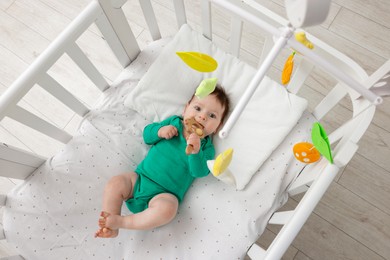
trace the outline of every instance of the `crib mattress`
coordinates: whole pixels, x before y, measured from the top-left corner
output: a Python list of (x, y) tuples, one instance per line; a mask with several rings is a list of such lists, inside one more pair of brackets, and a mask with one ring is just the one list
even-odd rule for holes
[[(293, 130), (259, 169), (245, 189), (239, 191), (215, 178), (211, 175), (195, 180), (179, 209), (178, 215), (169, 225), (147, 231), (121, 230), (118, 237), (113, 239), (102, 239), (94, 238), (101, 206), (103, 188), (111, 176), (124, 172), (132, 171), (147, 153), (148, 147), (143, 143), (142, 128), (150, 122), (135, 111), (125, 108), (123, 104), (124, 99), (146, 71), (168, 40), (160, 40), (149, 45), (102, 96), (96, 107), (85, 118), (81, 124), (77, 135), (56, 155), (39, 168), (23, 183), (18, 186), (8, 195), (3, 222), (7, 240), (14, 245), (24, 258), (31, 259), (243, 259), (247, 250), (260, 236), (273, 212), (287, 201), (286, 188), (304, 165), (294, 159), (291, 151), (294, 144), (308, 139), (314, 119), (310, 113), (305, 112)], [(132, 214), (125, 206), (121, 209), (123, 214)]]

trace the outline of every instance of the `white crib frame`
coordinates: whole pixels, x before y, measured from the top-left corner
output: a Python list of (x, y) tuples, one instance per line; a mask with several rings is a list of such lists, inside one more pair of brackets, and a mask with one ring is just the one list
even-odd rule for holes
[[(375, 112), (375, 105), (382, 101), (368, 89), (390, 71), (390, 60), (369, 77), (359, 65), (349, 58), (311, 35), (309, 37), (316, 47), (314, 52), (308, 50), (291, 37), (294, 28), (288, 27), (289, 22), (250, 0), (238, 1), (202, 0), (202, 32), (207, 38), (212, 39), (211, 9), (212, 4), (223, 8), (232, 13), (230, 53), (238, 57), (239, 54), (243, 22), (249, 22), (260, 28), (267, 35), (259, 63), (261, 67), (222, 132), (223, 137), (229, 131), (256, 87), (281, 49), (286, 45), (292, 47), (304, 55), (289, 84), (289, 91), (297, 93), (311, 72), (315, 65), (320, 67), (335, 77), (338, 82), (312, 112), (319, 121), (343, 98), (349, 93), (353, 104), (353, 117), (329, 135), (329, 141), (333, 144), (334, 164), (330, 164), (325, 160), (307, 166), (290, 186), (288, 191), (291, 196), (305, 191), (304, 197), (293, 211), (274, 213), (268, 223), (284, 225), (282, 229), (266, 251), (254, 243), (247, 253), (253, 259), (278, 259), (282, 257), (337, 174), (350, 160), (358, 149), (358, 142), (370, 124)], [(110, 86), (75, 42), (80, 36), (93, 22), (98, 26), (121, 65), (126, 68), (137, 56), (140, 49), (121, 8), (127, 0), (94, 0), (84, 10), (50, 45), (8, 89), (0, 98), (0, 120), (8, 117), (64, 143), (68, 142), (73, 136), (16, 105), (34, 85), (38, 84), (80, 116), (84, 116), (90, 110), (51, 77), (47, 72), (64, 53), (68, 54), (73, 60), (102, 92)], [(47, 159), (6, 144), (1, 144), (0, 149), (0, 176), (21, 179), (25, 179)], [(160, 39), (161, 35), (150, 0), (141, 0), (140, 3), (153, 40)], [(183, 0), (173, 0), (178, 27), (187, 22)], [(6, 204), (6, 194), (0, 196), (0, 206)], [(6, 238), (0, 225), (0, 239)], [(357, 102), (356, 97), (361, 94), (365, 97)], [(279, 37), (276, 45), (272, 38)], [(9, 259), (22, 259), (19, 255)], [(280, 27), (289, 28), (285, 34), (286, 29), (280, 30)], [(236, 7), (241, 5), (242, 9)]]

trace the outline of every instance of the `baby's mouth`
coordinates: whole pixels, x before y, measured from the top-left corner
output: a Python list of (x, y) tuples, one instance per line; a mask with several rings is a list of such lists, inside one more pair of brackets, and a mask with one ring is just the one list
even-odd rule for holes
[(201, 123), (197, 121), (197, 122), (200, 126), (203, 130), (204, 128), (204, 127)]

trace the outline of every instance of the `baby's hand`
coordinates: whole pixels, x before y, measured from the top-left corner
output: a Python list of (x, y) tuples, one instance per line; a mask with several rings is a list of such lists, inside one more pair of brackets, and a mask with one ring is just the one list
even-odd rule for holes
[(169, 139), (173, 138), (173, 137), (178, 135), (178, 131), (177, 128), (171, 125), (167, 125), (169, 126), (164, 126), (159, 129), (158, 134), (158, 135), (160, 138)]
[(197, 154), (199, 152), (200, 148), (200, 138), (197, 134), (193, 133), (188, 137), (187, 141), (187, 145), (190, 146), (192, 146), (192, 154)]

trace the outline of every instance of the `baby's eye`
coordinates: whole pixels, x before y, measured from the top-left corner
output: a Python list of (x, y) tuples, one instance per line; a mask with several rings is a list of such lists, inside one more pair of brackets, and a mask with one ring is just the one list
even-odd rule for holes
[(198, 106), (194, 106), (194, 108), (196, 111), (200, 111), (202, 109)]
[(209, 116), (210, 118), (215, 119), (217, 118), (216, 114), (212, 113), (210, 113)]

